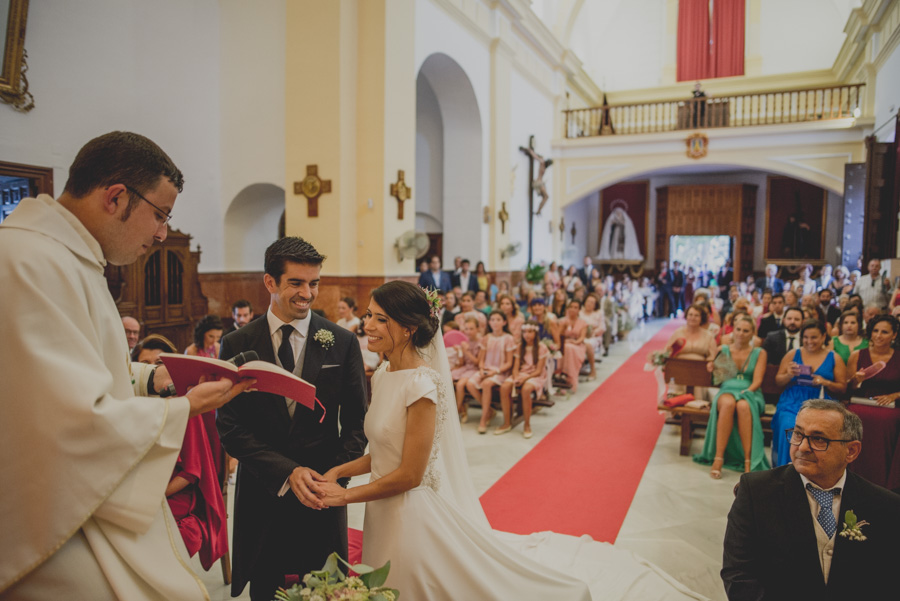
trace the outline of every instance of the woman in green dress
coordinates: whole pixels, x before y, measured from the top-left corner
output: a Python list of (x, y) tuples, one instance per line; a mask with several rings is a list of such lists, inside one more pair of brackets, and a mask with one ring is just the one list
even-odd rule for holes
[[(723, 356), (718, 362), (734, 363), (731, 370), (735, 375), (720, 384), (720, 390), (712, 403), (703, 451), (693, 457), (694, 461), (706, 465), (711, 465), (710, 476), (715, 479), (720, 479), (723, 466), (736, 471), (766, 470), (771, 466), (765, 452), (760, 416), (764, 412), (765, 402), (760, 391), (767, 363), (766, 351), (760, 348), (753, 348), (752, 341), (755, 334), (755, 324), (752, 318), (745, 314), (740, 314), (734, 318), (731, 344), (721, 346), (719, 351)], [(713, 371), (713, 362), (709, 362), (708, 369)]]
[(831, 349), (843, 359), (845, 364), (848, 363), (850, 355), (855, 351), (868, 348), (869, 342), (867, 338), (863, 337), (860, 333), (860, 323), (859, 314), (855, 311), (846, 311), (841, 314), (836, 324), (838, 329), (839, 335), (832, 338), (831, 345)]

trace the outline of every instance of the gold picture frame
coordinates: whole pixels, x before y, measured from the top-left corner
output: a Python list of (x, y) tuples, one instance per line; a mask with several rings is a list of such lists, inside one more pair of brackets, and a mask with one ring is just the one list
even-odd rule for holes
[(0, 0), (0, 25), (5, 16), (5, 35), (0, 76), (0, 100), (13, 106), (18, 110), (26, 112), (34, 107), (33, 98), (28, 91), (27, 80), (24, 75), (25, 67), (25, 52), (24, 47), (27, 15), (29, 0)]

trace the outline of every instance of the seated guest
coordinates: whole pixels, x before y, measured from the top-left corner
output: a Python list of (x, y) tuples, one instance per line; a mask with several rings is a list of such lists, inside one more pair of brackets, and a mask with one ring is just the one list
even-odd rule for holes
[(357, 308), (355, 299), (348, 297), (344, 297), (338, 302), (337, 307), (339, 318), (336, 324), (352, 332), (356, 332), (360, 324), (360, 320), (355, 313)]
[(546, 272), (545, 271), (543, 282), (545, 283), (550, 283), (554, 291), (561, 287), (562, 279), (557, 268), (557, 263), (555, 262), (551, 262)]
[(549, 310), (559, 319), (564, 317), (568, 302), (568, 298), (564, 290), (560, 289), (556, 289), (553, 294), (552, 300), (549, 306)]
[(479, 434), (486, 433), (488, 425), (494, 414), (491, 404), (492, 390), (494, 386), (500, 387), (510, 375), (513, 363), (512, 357), (516, 344), (507, 327), (507, 318), (502, 312), (493, 311), (488, 321), (490, 330), (489, 334), (483, 337), (478, 361), (479, 371), (469, 378), (466, 388), (473, 397), (481, 400), (482, 414), (478, 430)]
[(558, 324), (555, 315), (547, 311), (546, 304), (542, 298), (533, 298), (529, 304), (529, 312), (528, 319), (538, 324), (538, 339), (548, 346), (551, 351), (555, 351), (559, 350), (560, 346), (558, 331)]
[[(714, 296), (711, 289), (703, 288), (699, 288), (694, 291), (694, 304), (700, 302), (705, 302), (707, 307), (708, 317), (707, 321), (721, 326), (721, 317), (717, 307), (722, 306), (722, 301), (717, 296)], [(711, 301), (716, 300), (715, 304)]]
[(830, 348), (836, 352), (842, 359), (847, 364), (852, 353), (858, 350), (864, 349), (868, 347), (869, 343), (868, 339), (860, 335), (860, 319), (857, 311), (845, 311), (838, 319), (836, 325), (840, 332), (840, 335), (832, 337)]
[(802, 311), (796, 308), (789, 308), (783, 312), (781, 327), (769, 333), (760, 345), (767, 351), (767, 362), (772, 365), (780, 365), (785, 354), (799, 348), (801, 344), (800, 329), (804, 321), (804, 317)]
[(474, 317), (468, 317), (465, 322), (463, 331), (467, 339), (456, 346), (447, 349), (448, 355), (456, 354), (456, 359), (451, 370), (451, 375), (455, 384), (456, 400), (457, 408), (462, 424), (468, 421), (467, 411), (464, 401), (468, 380), (479, 372), (479, 361), (482, 339), (478, 322)]
[(825, 320), (830, 324), (834, 325), (840, 316), (841, 311), (833, 302), (833, 294), (830, 288), (824, 287), (818, 291), (817, 296), (819, 306), (825, 315)]
[(598, 360), (596, 356), (602, 352), (604, 335), (606, 328), (605, 318), (600, 307), (600, 300), (596, 293), (591, 293), (586, 298), (582, 307), (580, 316), (588, 325), (588, 333), (585, 340), (587, 355), (591, 368), (589, 379), (593, 380), (596, 376), (596, 369), (595, 365)]
[[(210, 446), (210, 437), (201, 414), (188, 418), (181, 449), (170, 480), (165, 492), (168, 503), (190, 557), (199, 552), (202, 566), (206, 571), (228, 551), (227, 515), (221, 489), (221, 482)], [(135, 347), (135, 359), (139, 362), (157, 365), (161, 363), (159, 356), (162, 352), (177, 353), (173, 344), (162, 335), (150, 334)]]
[[(900, 353), (893, 346), (900, 329), (900, 324), (894, 317), (879, 314), (868, 326), (869, 347), (852, 353), (848, 363), (847, 374), (852, 376), (847, 383), (853, 397), (863, 397), (873, 399), (881, 406), (876, 407), (852, 403), (848, 409), (860, 417), (866, 434), (866, 447), (852, 467), (851, 471), (880, 486), (892, 489), (900, 487), (900, 400)], [(881, 371), (867, 378), (864, 370), (880, 360), (887, 364)], [(893, 402), (896, 407), (892, 408), (885, 406)]]
[[(857, 417), (840, 404), (822, 400), (811, 400), (803, 404), (787, 442), (786, 434), (776, 432), (789, 446), (792, 465), (742, 476), (728, 517), (721, 574), (729, 600), (785, 600), (792, 599), (869, 600), (894, 598), (898, 560), (897, 542), (900, 538), (900, 497), (846, 470), (869, 443), (862, 444), (863, 428)], [(848, 537), (845, 515), (850, 509), (857, 515), (859, 532), (866, 538)]]
[(609, 348), (618, 337), (618, 332), (619, 322), (617, 314), (617, 305), (614, 296), (614, 287), (605, 285), (601, 288), (606, 292), (601, 296), (600, 309), (603, 314), (606, 325), (606, 329), (603, 339), (604, 350), (603, 355), (607, 357)]
[(504, 420), (503, 424), (495, 430), (493, 434), (504, 434), (512, 428), (512, 398), (518, 394), (521, 398), (524, 421), (523, 435), (526, 439), (532, 436), (530, 421), (533, 400), (532, 394), (541, 399), (546, 383), (546, 363), (550, 352), (546, 346), (540, 343), (538, 336), (539, 325), (535, 322), (529, 321), (522, 326), (522, 337), (514, 357), (512, 376), (501, 385), (501, 403)]
[(805, 264), (800, 270), (798, 274), (798, 278), (792, 282), (792, 290), (800, 297), (813, 294), (817, 291), (817, 282), (811, 277), (813, 268), (810, 264)]
[(508, 328), (510, 332), (517, 341), (520, 337), (521, 328), (525, 320), (518, 310), (518, 306), (513, 297), (507, 294), (498, 296), (497, 308), (506, 316), (507, 320)]
[(556, 371), (564, 375), (572, 393), (576, 392), (578, 383), (578, 376), (585, 361), (586, 351), (584, 342), (587, 332), (587, 323), (580, 318), (581, 304), (577, 299), (568, 302), (564, 317), (559, 320), (558, 326), (562, 343), (562, 360)]
[(799, 296), (792, 290), (786, 289), (783, 294), (786, 308), (793, 307), (799, 307)]
[(870, 322), (877, 316), (883, 314), (882, 308), (876, 305), (871, 304), (864, 307), (862, 315), (863, 322), (867, 327)]
[(844, 294), (849, 295), (853, 288), (853, 285), (850, 280), (850, 273), (847, 267), (840, 265), (834, 269), (833, 277), (828, 286), (836, 298)]
[(441, 310), (440, 323), (443, 326), (449, 322), (455, 321), (455, 317), (460, 313), (460, 308), (458, 305), (457, 294), (453, 291), (448, 291), (444, 297), (444, 302)]
[[(792, 352), (785, 353), (775, 378), (776, 383), (784, 389), (779, 398), (771, 426), (774, 434), (793, 428), (799, 410), (804, 401), (817, 398), (834, 399), (833, 395), (841, 395), (846, 391), (845, 364), (841, 358), (826, 348), (826, 330), (819, 321), (809, 320), (804, 322), (800, 330), (801, 346)], [(777, 468), (790, 462), (787, 440), (777, 435), (772, 438), (772, 465)]]
[(193, 336), (193, 343), (186, 348), (184, 354), (189, 355), (215, 358), (219, 357), (220, 341), (223, 331), (223, 324), (220, 318), (215, 315), (208, 315), (199, 321), (195, 326)]
[(493, 310), (492, 306), (489, 304), (487, 292), (482, 290), (475, 291), (474, 302), (474, 309), (483, 313), (487, 318)]
[[(707, 362), (714, 359), (717, 347), (714, 335), (706, 327), (709, 323), (708, 313), (704, 303), (695, 301), (688, 309), (685, 314), (686, 323), (675, 330), (664, 348), (671, 353), (677, 345), (681, 348), (677, 353), (678, 359), (690, 359)], [(703, 398), (706, 393), (706, 388), (696, 387), (694, 393), (697, 398)], [(679, 385), (675, 389), (668, 391), (678, 393), (684, 391), (684, 387)]]
[(460, 330), (464, 330), (466, 320), (471, 317), (476, 319), (479, 324), (479, 328), (482, 335), (486, 332), (487, 318), (483, 312), (475, 309), (475, 293), (470, 291), (463, 294), (460, 298), (460, 310), (454, 318), (455, 321), (460, 328)]
[(765, 276), (758, 279), (757, 282), (757, 288), (762, 289), (770, 289), (773, 293), (778, 294), (782, 293), (784, 288), (784, 281), (777, 277), (778, 266), (773, 264), (768, 264), (765, 269)]
[(722, 344), (730, 344), (731, 340), (730, 335), (733, 329), (733, 323), (735, 318), (739, 315), (749, 315), (750, 309), (750, 302), (744, 298), (738, 298), (732, 306), (732, 310), (725, 317), (721, 331), (722, 333), (721, 338)]
[[(755, 330), (753, 319), (748, 314), (739, 314), (734, 318), (731, 344), (720, 346), (718, 361), (723, 360), (729, 363), (736, 375), (718, 384), (721, 388), (712, 403), (703, 451), (693, 457), (694, 461), (711, 467), (710, 474), (713, 479), (720, 479), (723, 466), (736, 471), (766, 470), (771, 467), (764, 451), (764, 441), (760, 419), (766, 405), (760, 390), (766, 367), (766, 354), (764, 350), (752, 346)], [(713, 362), (707, 365), (713, 372)]]
[(123, 316), (121, 319), (122, 324), (125, 331), (127, 341), (130, 353), (133, 350), (140, 339), (141, 329), (141, 325), (139, 321), (133, 317), (129, 316)]

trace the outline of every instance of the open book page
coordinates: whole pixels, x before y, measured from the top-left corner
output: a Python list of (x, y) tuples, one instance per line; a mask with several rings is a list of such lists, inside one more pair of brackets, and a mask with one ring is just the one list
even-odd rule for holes
[(289, 398), (311, 409), (315, 406), (315, 386), (274, 364), (263, 361), (250, 361), (238, 367), (231, 363), (213, 358), (165, 353), (161, 353), (160, 356), (173, 381), (177, 394), (183, 395), (203, 377), (210, 379), (227, 378), (236, 383), (239, 379), (255, 378), (257, 382), (254, 386), (254, 390), (275, 394)]

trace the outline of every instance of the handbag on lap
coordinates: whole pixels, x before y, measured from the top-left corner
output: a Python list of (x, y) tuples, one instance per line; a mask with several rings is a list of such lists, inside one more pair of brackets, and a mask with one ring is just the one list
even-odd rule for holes
[(737, 376), (738, 370), (735, 363), (729, 354), (720, 351), (715, 358), (713, 362), (712, 382), (714, 386), (719, 386), (726, 381)]

